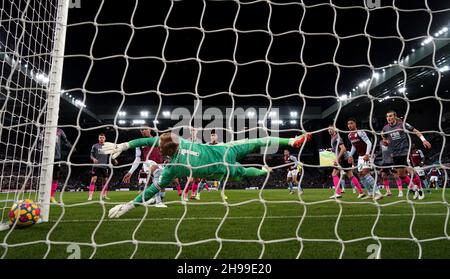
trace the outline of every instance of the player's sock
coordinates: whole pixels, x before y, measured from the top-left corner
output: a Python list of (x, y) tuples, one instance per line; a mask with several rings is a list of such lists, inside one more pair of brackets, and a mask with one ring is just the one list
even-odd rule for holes
[(133, 201), (135, 206), (139, 206), (144, 200), (147, 201), (160, 191), (154, 184), (151, 184), (150, 186), (146, 188), (144, 192), (138, 195)]
[(183, 193), (183, 199), (187, 198), (189, 191), (191, 187), (191, 183), (190, 183), (186, 186), (185, 187)]
[(182, 191), (181, 193), (181, 187), (179, 183), (177, 182), (176, 181), (175, 186), (176, 188), (179, 196), (181, 196)]
[(91, 198), (95, 190), (95, 184), (93, 183), (92, 182), (89, 186), (89, 195)]
[(102, 187), (102, 197), (106, 197), (107, 196), (108, 188), (108, 183), (106, 182)]
[(202, 181), (201, 180), (198, 184), (198, 188), (197, 192), (199, 193), (203, 190), (204, 186), (206, 183)]
[(354, 185), (357, 189), (360, 194), (364, 192), (363, 191), (361, 185), (358, 180), (354, 175), (351, 180), (352, 185)]
[(376, 183), (374, 178), (369, 174), (368, 173), (365, 177), (367, 178), (365, 179), (368, 186), (373, 189), (373, 194), (374, 196), (379, 193), (378, 187), (377, 183)]
[(160, 194), (160, 200), (163, 201), (165, 197), (165, 190), (164, 192), (160, 191), (159, 196)]
[(410, 189), (414, 186), (409, 184), (412, 182), (411, 181), (410, 177), (407, 175), (403, 178), (403, 180), (408, 186), (407, 185), (408, 189)]
[(58, 186), (58, 182), (55, 180), (52, 181), (51, 194), (52, 199), (55, 195), (55, 191), (56, 192)]
[(339, 195), (341, 194), (341, 190), (339, 186), (339, 176), (333, 176), (333, 181), (335, 188), (335, 194)]
[(422, 187), (422, 183), (420, 179), (417, 175), (414, 175), (413, 180), (414, 184), (418, 186), (419, 190), (420, 189), (424, 188)]
[(430, 193), (430, 185), (429, 185), (427, 180), (425, 179), (422, 180), (422, 185), (425, 186), (425, 187), (428, 193), (429, 191)]
[(157, 193), (154, 197), (155, 197), (155, 203), (157, 204), (162, 202), (161, 196), (161, 192)]
[(288, 182), (288, 187), (289, 185), (290, 192), (294, 192), (293, 185), (293, 183), (292, 182)]
[(396, 182), (399, 192), (401, 192), (403, 187), (402, 186), (402, 180), (400, 178), (396, 178)]
[(361, 183), (365, 188), (366, 189), (369, 196), (373, 195), (372, 188), (370, 184), (369, 182), (368, 184), (367, 178), (366, 176), (362, 176), (361, 178), (360, 176), (360, 181)]
[(209, 188), (208, 183), (204, 183), (204, 187), (205, 187), (208, 192), (209, 190)]
[(192, 188), (191, 197), (195, 197), (196, 194), (198, 189), (198, 184), (195, 182), (192, 183)]
[(385, 188), (389, 193), (390, 191), (389, 180), (385, 179), (384, 178), (383, 183)]
[(345, 181), (343, 178), (340, 182), (341, 191), (344, 191), (345, 189)]

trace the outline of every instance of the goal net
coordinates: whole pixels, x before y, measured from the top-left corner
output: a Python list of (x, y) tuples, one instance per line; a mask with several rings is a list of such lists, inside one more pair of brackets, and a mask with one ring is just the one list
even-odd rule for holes
[[(450, 42), (450, 5), (445, 1), (310, 0), (292, 1), (201, 1), (19, 0), (2, 0), (0, 12), (0, 213), (0, 257), (75, 258), (449, 258), (449, 195), (446, 191), (448, 165)], [(306, 133), (312, 133), (312, 140), (298, 149), (285, 145), (266, 145), (237, 161), (245, 167), (270, 168), (266, 174), (237, 181), (226, 173), (222, 178), (181, 176), (161, 195), (165, 208), (152, 203), (145, 203), (117, 219), (108, 218), (109, 209), (128, 202), (150, 187), (147, 183), (151, 176), (144, 163), (158, 148), (125, 151), (116, 161), (99, 153), (103, 141), (118, 143), (148, 136), (147, 131), (156, 137), (168, 131), (197, 143), (224, 142), (268, 137), (291, 138)], [(404, 156), (412, 179), (418, 174), (425, 198), (418, 196), (418, 180), (398, 188), (394, 173), (384, 178), (383, 154), (382, 133), (389, 110), (395, 110), (400, 133), (406, 133), (408, 154)], [(366, 132), (372, 144), (370, 154), (372, 183), (360, 178), (356, 152), (353, 166), (334, 165), (336, 150), (331, 150), (329, 128), (336, 130), (347, 150), (351, 150), (347, 121), (354, 117), (359, 130)], [(21, 230), (9, 227), (9, 211), (13, 203), (27, 198), (38, 202), (42, 210), (40, 224)], [(413, 144), (425, 155), (417, 166), (412, 164)], [(370, 199), (361, 199), (349, 172), (361, 182), (363, 193)], [(424, 139), (407, 127), (407, 122), (423, 133)], [(198, 168), (188, 162), (186, 166), (192, 175)], [(342, 186), (341, 198), (329, 198)], [(224, 165), (225, 158), (206, 165)], [(169, 158), (164, 167), (178, 166)], [(185, 150), (183, 155), (196, 156), (193, 150)], [(422, 145), (426, 138), (432, 148)], [(384, 196), (388, 186), (392, 195)]]
[(31, 199), (40, 203), (43, 211), (41, 217), (43, 221), (48, 221), (49, 188), (45, 186), (52, 181), (45, 178), (52, 177), (54, 145), (55, 137), (48, 136), (56, 133), (57, 118), (59, 109), (59, 92), (62, 64), (57, 69), (58, 54), (61, 62), (63, 54), (56, 48), (57, 36), (61, 36), (62, 27), (66, 24), (61, 20), (64, 6), (63, 0), (58, 7), (58, 1), (2, 1), (0, 17), (1, 24), (0, 33), (1, 90), (0, 95), (0, 151), (1, 170), (0, 183), (1, 207), (0, 224), (8, 223), (9, 210), (12, 202), (27, 199)]

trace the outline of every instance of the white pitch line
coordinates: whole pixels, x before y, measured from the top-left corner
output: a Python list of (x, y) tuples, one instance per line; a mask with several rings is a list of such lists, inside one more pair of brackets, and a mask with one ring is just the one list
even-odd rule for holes
[[(111, 219), (105, 218), (102, 222), (122, 222), (141, 221), (141, 218), (135, 218)], [(182, 220), (221, 220), (225, 217), (187, 217)], [(62, 223), (70, 223), (93, 222), (99, 222), (101, 219), (71, 220), (64, 220), (64, 219), (59, 222)], [(179, 221), (181, 218), (165, 217), (160, 218), (147, 218), (144, 220), (151, 221)], [(341, 218), (345, 218), (350, 217), (350, 218), (371, 217), (377, 217), (377, 214), (355, 214), (353, 215), (342, 215)], [(301, 216), (266, 216), (265, 219), (301, 219)], [(237, 217), (226, 217), (227, 221), (229, 219), (233, 220), (240, 219), (262, 219), (262, 216), (241, 216)], [(311, 216), (305, 216), (305, 218), (337, 218), (339, 215), (313, 215)], [(415, 216), (446, 216), (446, 213), (416, 213)], [(406, 217), (404, 216), (412, 217), (412, 214), (380, 214), (381, 217)], [(54, 221), (48, 221), (51, 223), (57, 223)]]

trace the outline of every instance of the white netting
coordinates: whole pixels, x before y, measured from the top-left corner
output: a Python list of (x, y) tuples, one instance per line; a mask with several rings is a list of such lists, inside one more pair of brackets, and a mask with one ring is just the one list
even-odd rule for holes
[(2, 1), (0, 16), (0, 41), (1, 83), (0, 102), (1, 106), (0, 119), (1, 128), (0, 133), (1, 167), (0, 190), (2, 194), (0, 223), (9, 222), (6, 218), (12, 201), (26, 198), (37, 199), (42, 159), (42, 127), (46, 120), (49, 73), (52, 61), (50, 56), (53, 50), (56, 10), (55, 1)]
[[(407, 1), (304, 1), (166, 1), (157, 4), (152, 1), (60, 1), (59, 8), (71, 8), (67, 28), (63, 92), (57, 83), (49, 90), (52, 56), (54, 52), (58, 1), (3, 1), (0, 16), (1, 103), (0, 158), (2, 163), (0, 181), (1, 222), (5, 222), (11, 202), (27, 196), (36, 200), (43, 165), (39, 136), (48, 125), (46, 100), (49, 92), (61, 92), (60, 124), (74, 143), (64, 164), (69, 168), (56, 196), (59, 204), (51, 206), (49, 223), (39, 224), (46, 230), (32, 238), (33, 227), (18, 234), (12, 230), (0, 236), (2, 258), (11, 257), (22, 247), (30, 246), (35, 257), (65, 257), (72, 252), (84, 258), (105, 257), (213, 257), (294, 258), (315, 257), (366, 257), (382, 258), (384, 253), (392, 257), (423, 258), (425, 248), (439, 252), (424, 255), (448, 257), (449, 225), (450, 209), (446, 192), (448, 161), (447, 154), (448, 120), (448, 81), (445, 76), (450, 55), (447, 24), (450, 17), (450, 4), (427, 0), (412, 4)], [(224, 141), (249, 137), (278, 136), (291, 137), (306, 131), (313, 133), (314, 144), (302, 146), (297, 156), (305, 167), (299, 180), (313, 184), (324, 176), (327, 181), (313, 186), (328, 187), (333, 183), (312, 153), (328, 145), (327, 127), (331, 122), (344, 135), (349, 132), (341, 122), (350, 116), (356, 116), (373, 140), (375, 156), (385, 111), (394, 106), (409, 123), (420, 122), (419, 128), (435, 147), (425, 170), (437, 166), (443, 170), (442, 192), (420, 202), (407, 198), (388, 201), (330, 200), (331, 190), (305, 189), (304, 197), (298, 193), (294, 200), (269, 189), (274, 185), (283, 185), (278, 176), (288, 166), (284, 163), (273, 165), (277, 157), (270, 148), (246, 166), (271, 166), (274, 172), (258, 181), (258, 194), (239, 193), (239, 198), (233, 199), (234, 187), (244, 188), (253, 181), (234, 183), (225, 179), (220, 195), (205, 201), (184, 202), (168, 190), (167, 211), (145, 206), (129, 217), (113, 220), (107, 218), (108, 210), (114, 205), (132, 199), (135, 193), (114, 192), (111, 201), (96, 199), (86, 202), (87, 194), (78, 190), (88, 190), (91, 166), (88, 149), (96, 142), (98, 133), (107, 132), (107, 141), (121, 142), (139, 137), (138, 128), (147, 122), (157, 134), (169, 131), (180, 132), (193, 125), (207, 137), (214, 128)], [(112, 189), (126, 188), (120, 181), (134, 158), (130, 151), (117, 165), (108, 162), (108, 183)], [(412, 87), (427, 88), (412, 96), (407, 94)], [(284, 226), (291, 230), (290, 234), (276, 229)], [(193, 247), (200, 247), (204, 254), (192, 252)], [(408, 133), (411, 142), (417, 141), (413, 133)], [(424, 110), (432, 123), (423, 120)], [(280, 245), (274, 253), (272, 245)], [(152, 246), (150, 253), (142, 252)], [(203, 233), (208, 237), (196, 237)]]

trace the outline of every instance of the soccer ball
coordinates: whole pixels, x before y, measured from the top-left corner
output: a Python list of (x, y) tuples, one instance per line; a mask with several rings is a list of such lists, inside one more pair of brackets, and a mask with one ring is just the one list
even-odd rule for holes
[[(12, 226), (15, 222), (17, 227), (25, 227), (30, 226), (34, 224), (38, 221), (40, 217), (40, 213), (41, 209), (36, 203), (29, 199), (24, 200), (20, 200), (12, 206), (9, 215), (10, 225)], [(17, 224), (16, 222), (17, 219)]]

